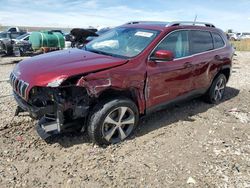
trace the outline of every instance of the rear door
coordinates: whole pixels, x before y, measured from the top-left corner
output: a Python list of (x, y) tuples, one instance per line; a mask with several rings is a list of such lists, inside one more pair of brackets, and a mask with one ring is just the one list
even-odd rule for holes
[(183, 30), (177, 30), (168, 35), (164, 40), (162, 40), (153, 52), (151, 56), (158, 50), (167, 50), (172, 52), (175, 56), (174, 60), (170, 61), (156, 62), (149, 59), (147, 65), (147, 72), (146, 97), (146, 103), (147, 109), (158, 105), (163, 105), (179, 96), (181, 96), (192, 90), (192, 73), (193, 69), (192, 64), (192, 58), (188, 56), (190, 55), (189, 48), (189, 42), (188, 35), (189, 31)]
[(207, 88), (210, 84), (211, 77), (210, 72), (211, 67), (214, 63), (216, 61), (215, 56), (213, 49), (214, 49), (213, 40), (211, 33), (209, 31), (195, 30), (191, 30), (190, 33), (190, 42), (191, 40), (190, 47), (191, 53), (193, 56), (193, 61), (192, 63), (194, 67), (193, 77), (193, 89), (198, 90), (198, 89)]

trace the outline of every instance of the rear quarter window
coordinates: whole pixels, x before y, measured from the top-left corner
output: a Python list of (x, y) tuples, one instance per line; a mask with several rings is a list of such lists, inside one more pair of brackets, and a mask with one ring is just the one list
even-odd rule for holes
[(194, 30), (190, 32), (191, 38), (191, 50), (192, 54), (195, 54), (205, 52), (213, 49), (213, 39), (210, 33), (211, 32), (205, 31), (196, 31)]
[(221, 36), (220, 35), (216, 33), (212, 33), (214, 41), (214, 47), (215, 49), (224, 47), (225, 43)]

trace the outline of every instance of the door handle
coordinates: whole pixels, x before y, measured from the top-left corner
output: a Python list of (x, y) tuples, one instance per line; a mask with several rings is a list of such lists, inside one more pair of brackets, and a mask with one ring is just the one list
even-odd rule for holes
[(216, 60), (221, 60), (221, 57), (219, 55), (215, 55), (214, 58)]
[(189, 62), (185, 62), (187, 63), (184, 63), (184, 68), (189, 68), (193, 67), (193, 64)]

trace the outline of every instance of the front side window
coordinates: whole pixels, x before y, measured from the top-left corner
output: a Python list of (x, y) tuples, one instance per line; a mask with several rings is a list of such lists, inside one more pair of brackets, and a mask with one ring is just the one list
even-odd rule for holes
[(192, 54), (195, 54), (205, 52), (213, 49), (213, 40), (211, 35), (210, 32), (206, 31), (197, 31), (193, 30), (192, 32), (191, 30), (191, 48)]
[(160, 50), (166, 50), (170, 51), (174, 54), (174, 58), (180, 58), (185, 57), (189, 55), (189, 46), (188, 35), (188, 31), (184, 31), (184, 30), (182, 31), (176, 31), (170, 34), (156, 47), (155, 51)]
[(216, 33), (212, 33), (214, 40), (214, 47), (215, 49), (220, 48), (221, 48), (225, 45), (224, 41), (220, 35)]
[(85, 46), (85, 50), (106, 55), (116, 56), (126, 58), (130, 58), (136, 56), (142, 52), (156, 37), (159, 33), (159, 31), (136, 28), (116, 28), (111, 30), (97, 38), (92, 41)]

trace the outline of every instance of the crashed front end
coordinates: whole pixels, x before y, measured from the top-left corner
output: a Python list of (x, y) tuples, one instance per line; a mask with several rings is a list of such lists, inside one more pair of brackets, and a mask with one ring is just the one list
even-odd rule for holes
[(16, 115), (17, 115), (21, 112), (29, 112), (30, 116), (34, 118), (39, 120), (37, 127), (37, 131), (40, 136), (45, 139), (52, 135), (64, 132), (70, 129), (82, 128), (84, 126), (85, 118), (87, 117), (91, 100), (85, 88), (77, 86), (76, 82), (67, 82), (61, 83), (61, 81), (48, 84), (48, 87), (34, 87), (30, 88), (29, 84), (19, 79), (11, 72), (10, 81), (13, 88), (14, 97), (18, 104)]

